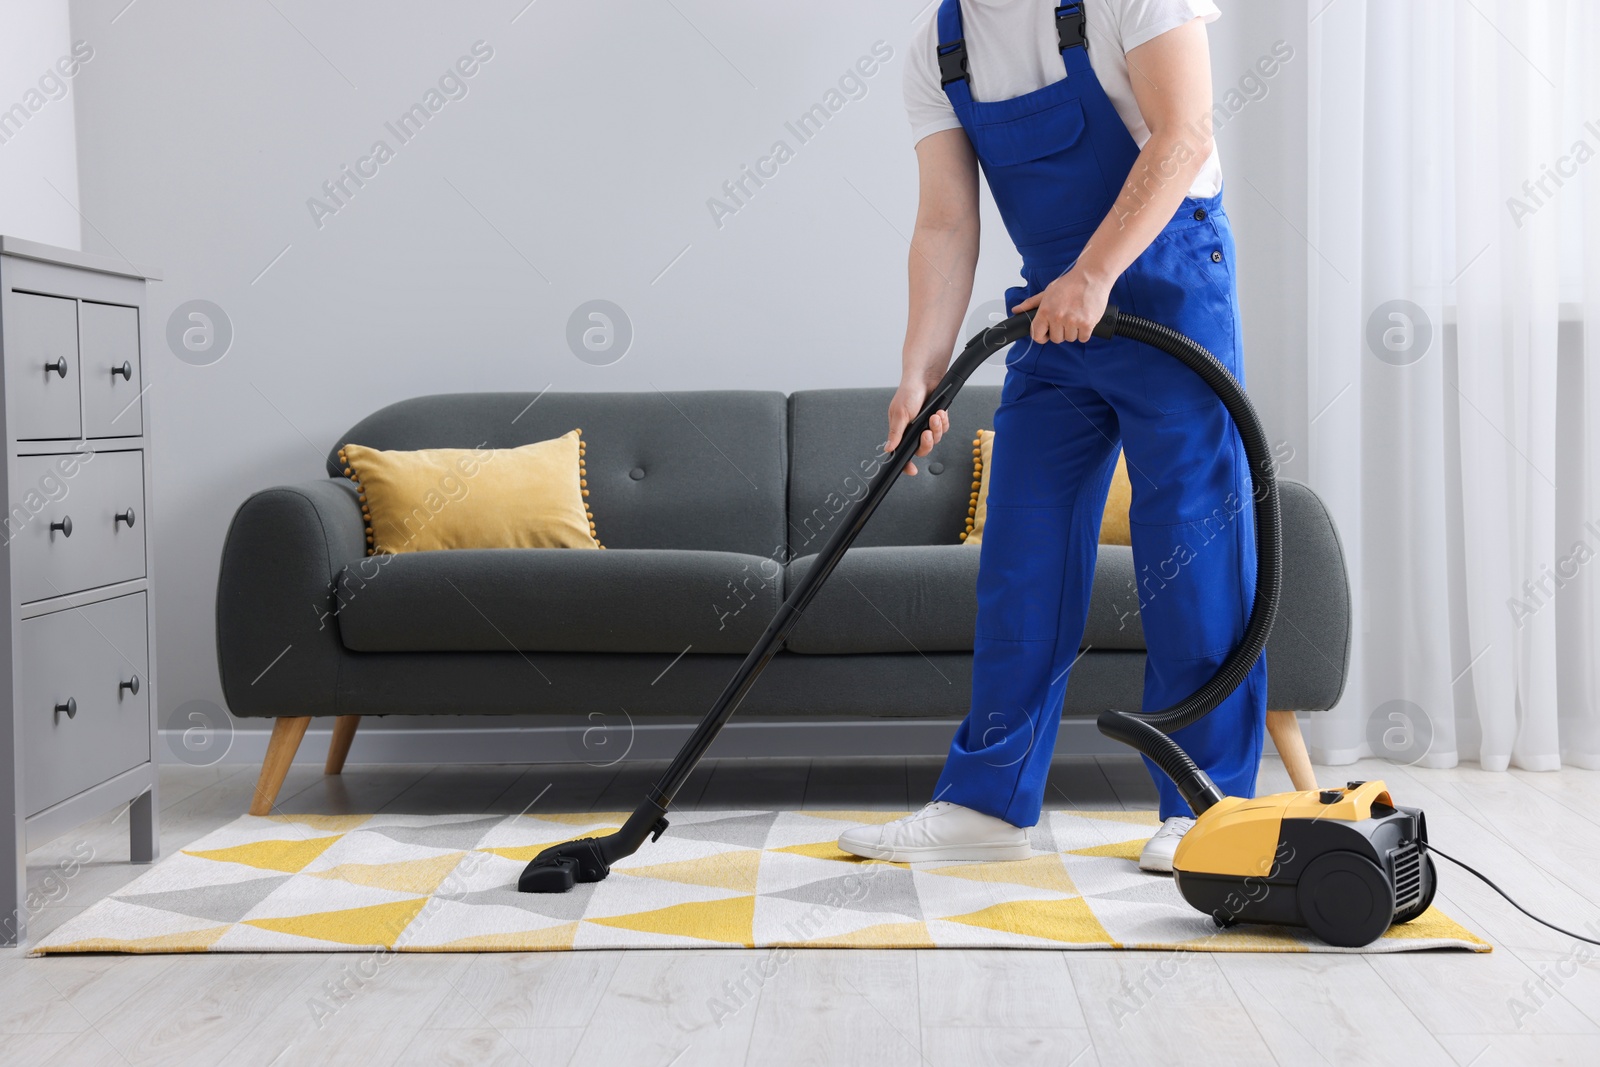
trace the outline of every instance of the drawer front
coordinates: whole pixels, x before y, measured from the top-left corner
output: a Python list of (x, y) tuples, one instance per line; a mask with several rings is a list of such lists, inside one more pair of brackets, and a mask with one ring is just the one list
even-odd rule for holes
[(139, 338), (139, 312), (138, 308), (85, 301), (79, 305), (79, 344), (84, 433), (88, 437), (139, 436), (142, 432), (141, 376)]
[(26, 603), (145, 576), (145, 513), (143, 491), (143, 451), (134, 450), (57, 456), (22, 456), (13, 460), (17, 479), (9, 505), (12, 528), (13, 575), (22, 602)]
[[(24, 805), (29, 816), (150, 760), (150, 738), (146, 596), (143, 592), (21, 621), (18, 645), (21, 653), (16, 715), (22, 719)], [(56, 708), (72, 701), (73, 714)], [(137, 694), (130, 688), (137, 676)]]
[(4, 324), (4, 359), (8, 408), (17, 440), (76, 438), (80, 433), (79, 389), (80, 367), (78, 343), (77, 300), (18, 292), (5, 293)]

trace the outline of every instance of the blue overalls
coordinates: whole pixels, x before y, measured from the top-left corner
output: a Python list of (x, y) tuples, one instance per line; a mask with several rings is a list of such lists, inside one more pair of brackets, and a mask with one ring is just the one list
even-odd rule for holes
[[(1042, 345), (1025, 340), (1012, 348), (998, 409), (980, 561), (972, 704), (955, 738), (935, 796), (1027, 827), (1039, 819), (1067, 681), (1084, 633), (1103, 511), (1120, 443), (1132, 483), (1131, 530), (1139, 611), (1148, 648), (1142, 710), (1164, 709), (1208, 680), (1242, 634), (1254, 594), (1255, 547), (1251, 485), (1246, 458), (1226, 410), (1200, 378), (1172, 357), (1134, 341), (1121, 338)], [(1072, 2), (1055, 12), (1067, 77), (1036, 91), (993, 103), (971, 99), (958, 0), (943, 0), (938, 13), (939, 57), (946, 92), (975, 151), (1003, 220), (1021, 256), (1024, 285), (1006, 291), (1008, 310), (1069, 270), (1128, 179), (1139, 150), (1093, 72), (1084, 43), (1082, 5)], [(1219, 196), (1187, 199), (1158, 237), (1112, 287), (1112, 304), (1193, 337), (1244, 382), (1231, 230)], [(1252, 797), (1262, 745), (1267, 680), (1264, 656), (1241, 686), (1210, 715), (1173, 736), (1227, 795)], [(1160, 792), (1162, 819), (1191, 812), (1169, 780), (1146, 760)], [(1113, 590), (1118, 599), (1131, 603), (1133, 590)]]

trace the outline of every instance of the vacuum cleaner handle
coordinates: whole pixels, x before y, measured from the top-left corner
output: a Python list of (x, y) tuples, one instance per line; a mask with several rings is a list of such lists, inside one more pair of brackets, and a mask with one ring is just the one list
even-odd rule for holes
[(1012, 316), (973, 335), (954, 360), (939, 383), (929, 395), (917, 417), (909, 425), (901, 440), (917, 440), (934, 413), (947, 409), (971, 375), (996, 352), (1029, 336), (1035, 311), (1030, 310)]
[[(973, 335), (925, 404), (925, 413), (931, 416), (934, 412), (945, 409), (974, 371), (997, 351), (1030, 336), (1035, 310), (1028, 310), (1014, 315)], [(1120, 312), (1116, 305), (1109, 304), (1092, 330), (1093, 337), (1107, 339), (1116, 336)]]
[[(923, 409), (909, 425), (903, 439), (918, 440), (928, 421), (936, 412), (946, 410), (973, 373), (996, 352), (1030, 336), (1035, 311), (1031, 309), (1011, 316), (973, 335), (925, 402)], [(1120, 310), (1114, 305), (1108, 304), (1102, 316), (1092, 330), (1093, 337), (1108, 338), (1116, 336)]]

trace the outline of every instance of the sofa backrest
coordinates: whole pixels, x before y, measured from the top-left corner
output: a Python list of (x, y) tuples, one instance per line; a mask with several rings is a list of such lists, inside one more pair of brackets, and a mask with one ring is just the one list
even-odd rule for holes
[[(865, 491), (868, 472), (877, 470), (887, 431), (887, 408), (895, 390), (887, 388), (807, 390), (789, 396), (790, 459), (788, 497), (789, 549), (794, 557), (816, 553), (835, 527), (842, 511)], [(957, 544), (964, 528), (972, 485), (972, 443), (978, 428), (991, 428), (1000, 393), (1000, 386), (967, 385), (950, 408), (951, 430), (928, 456), (918, 460), (919, 475), (900, 478), (855, 543), (864, 546)]]
[(786, 399), (782, 393), (751, 391), (515, 393), (497, 392), (429, 395), (401, 401), (374, 412), (347, 431), (328, 455), (329, 474), (338, 474), (337, 451), (349, 442), (380, 449), (514, 447), (556, 437), (578, 427), (583, 431), (589, 500), (601, 541), (611, 548), (702, 549), (776, 557), (784, 544), (787, 461)]

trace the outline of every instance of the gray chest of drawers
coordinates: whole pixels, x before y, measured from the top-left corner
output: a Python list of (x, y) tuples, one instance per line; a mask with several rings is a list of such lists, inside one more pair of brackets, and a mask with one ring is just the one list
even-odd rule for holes
[(0, 872), (0, 944), (18, 944), (25, 936), (29, 915), (44, 902), (28, 898), (25, 853), (112, 809), (127, 806), (132, 862), (150, 862), (157, 853), (156, 692), (150, 551), (149, 441), (142, 359), (151, 331), (144, 312), (148, 271), (114, 260), (0, 236), (0, 327), (7, 514), (0, 535), (0, 585), (10, 600), (1, 611), (0, 670), (10, 694), (11, 729), (0, 731), (0, 801), (6, 806), (0, 850), (7, 868)]

